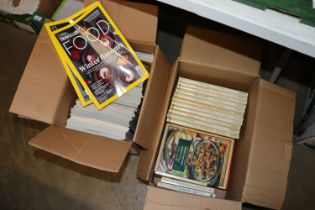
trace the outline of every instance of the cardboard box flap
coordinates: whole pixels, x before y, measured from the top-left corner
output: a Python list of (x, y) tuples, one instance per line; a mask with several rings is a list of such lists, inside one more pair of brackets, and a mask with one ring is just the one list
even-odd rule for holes
[[(10, 108), (10, 112), (14, 113), (47, 123), (52, 124), (58, 121), (56, 114), (57, 112), (61, 116), (68, 116), (62, 113), (67, 111), (67, 107), (73, 100), (72, 96), (64, 95), (73, 93), (73, 89), (70, 84), (67, 76), (48, 35), (47, 31), (43, 27), (38, 37), (22, 77)], [(61, 118), (59, 121), (63, 121)], [(61, 106), (59, 105), (65, 103)], [(57, 110), (62, 109), (64, 110)]]
[(29, 144), (35, 147), (49, 152), (70, 160), (77, 163), (101, 170), (105, 171), (114, 172), (119, 172), (120, 169), (129, 150), (131, 143), (125, 141), (121, 141), (111, 140), (104, 137), (97, 136), (69, 129), (54, 126), (50, 126), (42, 132), (31, 140), (30, 140)]
[(260, 61), (259, 63), (260, 52), (259, 45), (250, 39), (246, 38), (219, 32), (202, 29), (193, 27), (189, 27), (186, 32), (183, 41), (180, 57), (182, 62), (188, 62), (210, 66), (216, 69), (221, 69), (233, 71), (253, 77), (259, 77), (259, 73)]
[[(139, 160), (137, 171), (137, 177), (145, 181), (149, 181), (151, 173), (157, 156), (158, 148), (160, 144), (160, 140), (163, 134), (164, 124), (169, 102), (166, 98), (168, 98), (171, 96), (175, 79), (177, 75), (178, 64), (178, 60), (170, 67), (169, 74), (164, 76), (160, 82), (160, 86), (155, 87), (155, 89), (161, 89), (157, 92), (155, 94), (151, 94), (151, 97), (155, 95), (159, 95), (161, 90), (164, 85), (167, 85), (166, 89), (164, 94), (157, 98), (163, 98), (163, 102), (161, 106), (160, 103), (158, 109), (153, 109), (152, 112), (156, 112), (160, 114), (154, 118), (154, 124), (155, 129), (148, 128), (146, 129), (150, 129), (151, 139), (150, 143), (151, 143), (149, 148), (140, 151)], [(148, 98), (146, 98), (146, 101), (149, 101)], [(148, 102), (147, 106), (151, 104)]]
[(132, 2), (122, 1), (116, 1), (102, 0), (101, 2), (105, 9), (111, 17), (122, 33), (127, 39), (128, 41), (132, 41), (150, 43), (156, 43), (156, 39), (158, 18), (158, 7), (153, 5)]
[(260, 206), (276, 209), (280, 209), (285, 195), (287, 183), (288, 169), (289, 171), (291, 156), (291, 143), (293, 136), (293, 122), (295, 107), (295, 96), (293, 92), (277, 86), (268, 82), (259, 79), (254, 85), (259, 85), (258, 102), (251, 149), (249, 157), (247, 176), (243, 194), (244, 201)]
[(219, 199), (209, 198), (201, 196), (194, 195), (186, 193), (182, 193), (149, 186), (145, 203), (144, 210), (162, 210), (160, 209), (167, 210), (241, 210), (242, 208), (241, 202)]
[(154, 62), (151, 68), (156, 70), (150, 72), (150, 78), (147, 83), (145, 93), (142, 104), (141, 111), (139, 117), (136, 131), (134, 135), (134, 139), (136, 143), (147, 149), (151, 148), (156, 134), (156, 129), (159, 125), (157, 122), (159, 117), (160, 111), (163, 107), (164, 102), (163, 97), (167, 87), (167, 83), (170, 73), (170, 65), (167, 61), (166, 57), (159, 48), (157, 45), (156, 49)]

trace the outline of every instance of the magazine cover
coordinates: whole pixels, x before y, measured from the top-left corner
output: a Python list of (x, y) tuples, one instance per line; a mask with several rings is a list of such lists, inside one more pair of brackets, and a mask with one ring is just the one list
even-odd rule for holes
[[(137, 56), (121, 33), (98, 1), (83, 10), (83, 14), (75, 20), (70, 20), (70, 24), (62, 28), (53, 31), (48, 30), (49, 34), (58, 53), (65, 61), (65, 65), (69, 65), (71, 70), (75, 75), (97, 108), (101, 109), (122, 95), (129, 90), (147, 79), (149, 75), (145, 68)], [(76, 89), (78, 89), (77, 85), (74, 83)]]
[(218, 187), (216, 188), (226, 189), (227, 187), (232, 155), (234, 146), (234, 140), (205, 133), (170, 124), (166, 124), (165, 130), (158, 157), (155, 168), (155, 173), (159, 175), (193, 183), (205, 186)]
[[(92, 101), (89, 96), (87, 92), (84, 88), (80, 83), (77, 77), (71, 68), (63, 58), (58, 54), (61, 61), (72, 84), (75, 88), (75, 91), (78, 96), (79, 99), (83, 106), (84, 106), (88, 105), (92, 103)], [(46, 29), (51, 33), (54, 31), (64, 27), (70, 24), (71, 20), (74, 20), (81, 16), (84, 12), (84, 10), (82, 10), (81, 13), (77, 13), (66, 19), (49, 23), (46, 24)]]

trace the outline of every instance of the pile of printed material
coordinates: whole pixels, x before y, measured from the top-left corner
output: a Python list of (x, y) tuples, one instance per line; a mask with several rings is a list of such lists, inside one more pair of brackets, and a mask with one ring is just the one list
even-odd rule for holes
[[(108, 137), (113, 139), (122, 140), (132, 140), (136, 129), (137, 121), (144, 92), (144, 83), (149, 77), (148, 71), (154, 59), (154, 55), (149, 53), (141, 52), (135, 52), (104, 9), (100, 2), (95, 2), (69, 17), (55, 22), (50, 22), (45, 24), (46, 29), (74, 89), (79, 98), (70, 112), (70, 116), (65, 127), (85, 132)], [(148, 63), (142, 63), (141, 60)]]
[(167, 115), (166, 124), (154, 172), (154, 181), (157, 186), (173, 190), (211, 197), (224, 198), (228, 187), (230, 173), (235, 140), (239, 138), (247, 102), (248, 93), (181, 77), (179, 77), (171, 102)]
[(228, 137), (235, 139), (239, 139), (240, 130), (243, 120), (247, 102), (248, 93), (214, 85), (188, 79), (180, 77), (177, 84), (168, 114), (167, 122), (177, 124), (212, 133)]
[(78, 99), (75, 104), (72, 108), (70, 112), (70, 116), (67, 122), (66, 127), (72, 129), (103, 136), (118, 140), (132, 140), (136, 128), (138, 116), (140, 111), (142, 101), (144, 92), (144, 85), (140, 84), (104, 108), (100, 110), (97, 109), (94, 104), (83, 107), (80, 101)]

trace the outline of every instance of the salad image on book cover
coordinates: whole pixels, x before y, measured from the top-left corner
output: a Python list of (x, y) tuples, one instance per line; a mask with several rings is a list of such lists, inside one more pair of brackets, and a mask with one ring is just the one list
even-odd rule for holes
[(145, 68), (137, 56), (119, 30), (105, 11), (99, 2), (96, 2), (83, 10), (86, 12), (75, 20), (70, 21), (70, 24), (62, 28), (56, 30), (49, 33), (55, 47), (59, 55), (64, 59), (87, 92), (90, 98), (95, 104), (98, 109), (101, 109), (122, 95), (129, 90), (147, 79), (149, 75)]
[(218, 187), (216, 188), (226, 189), (227, 187), (231, 161), (234, 144), (234, 140), (205, 133), (170, 124), (166, 124), (164, 135), (155, 169), (155, 173), (159, 175), (193, 183), (205, 186)]

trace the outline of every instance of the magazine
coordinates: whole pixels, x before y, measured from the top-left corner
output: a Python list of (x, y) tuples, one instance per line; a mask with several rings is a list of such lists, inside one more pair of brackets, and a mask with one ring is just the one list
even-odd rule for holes
[(214, 135), (170, 124), (166, 124), (166, 125), (162, 141), (155, 168), (155, 174), (162, 176), (206, 186), (216, 187), (223, 189), (227, 188), (230, 171), (231, 162), (234, 145), (234, 140), (227, 138)]
[[(62, 59), (66, 70), (71, 70), (77, 78), (80, 83), (87, 92), (89, 97), (99, 110), (101, 109), (128, 91), (147, 79), (149, 75), (146, 69), (119, 30), (99, 2), (95, 2), (78, 13), (79, 17), (68, 20), (70, 23), (63, 27), (53, 31), (50, 29), (51, 24), (45, 24), (51, 39), (59, 55)], [(72, 82), (77, 92), (80, 92), (76, 82)]]
[[(59, 57), (63, 65), (70, 80), (70, 81), (75, 88), (75, 91), (78, 96), (79, 99), (83, 106), (89, 105), (92, 101), (89, 96), (87, 92), (81, 84), (71, 68), (63, 58), (59, 55)], [(81, 16), (84, 12), (84, 10), (82, 10), (80, 14), (79, 12), (66, 19), (49, 23), (46, 24), (47, 32), (48, 30), (51, 34), (54, 31), (62, 28), (69, 25), (71, 21), (71, 20), (75, 20)]]

